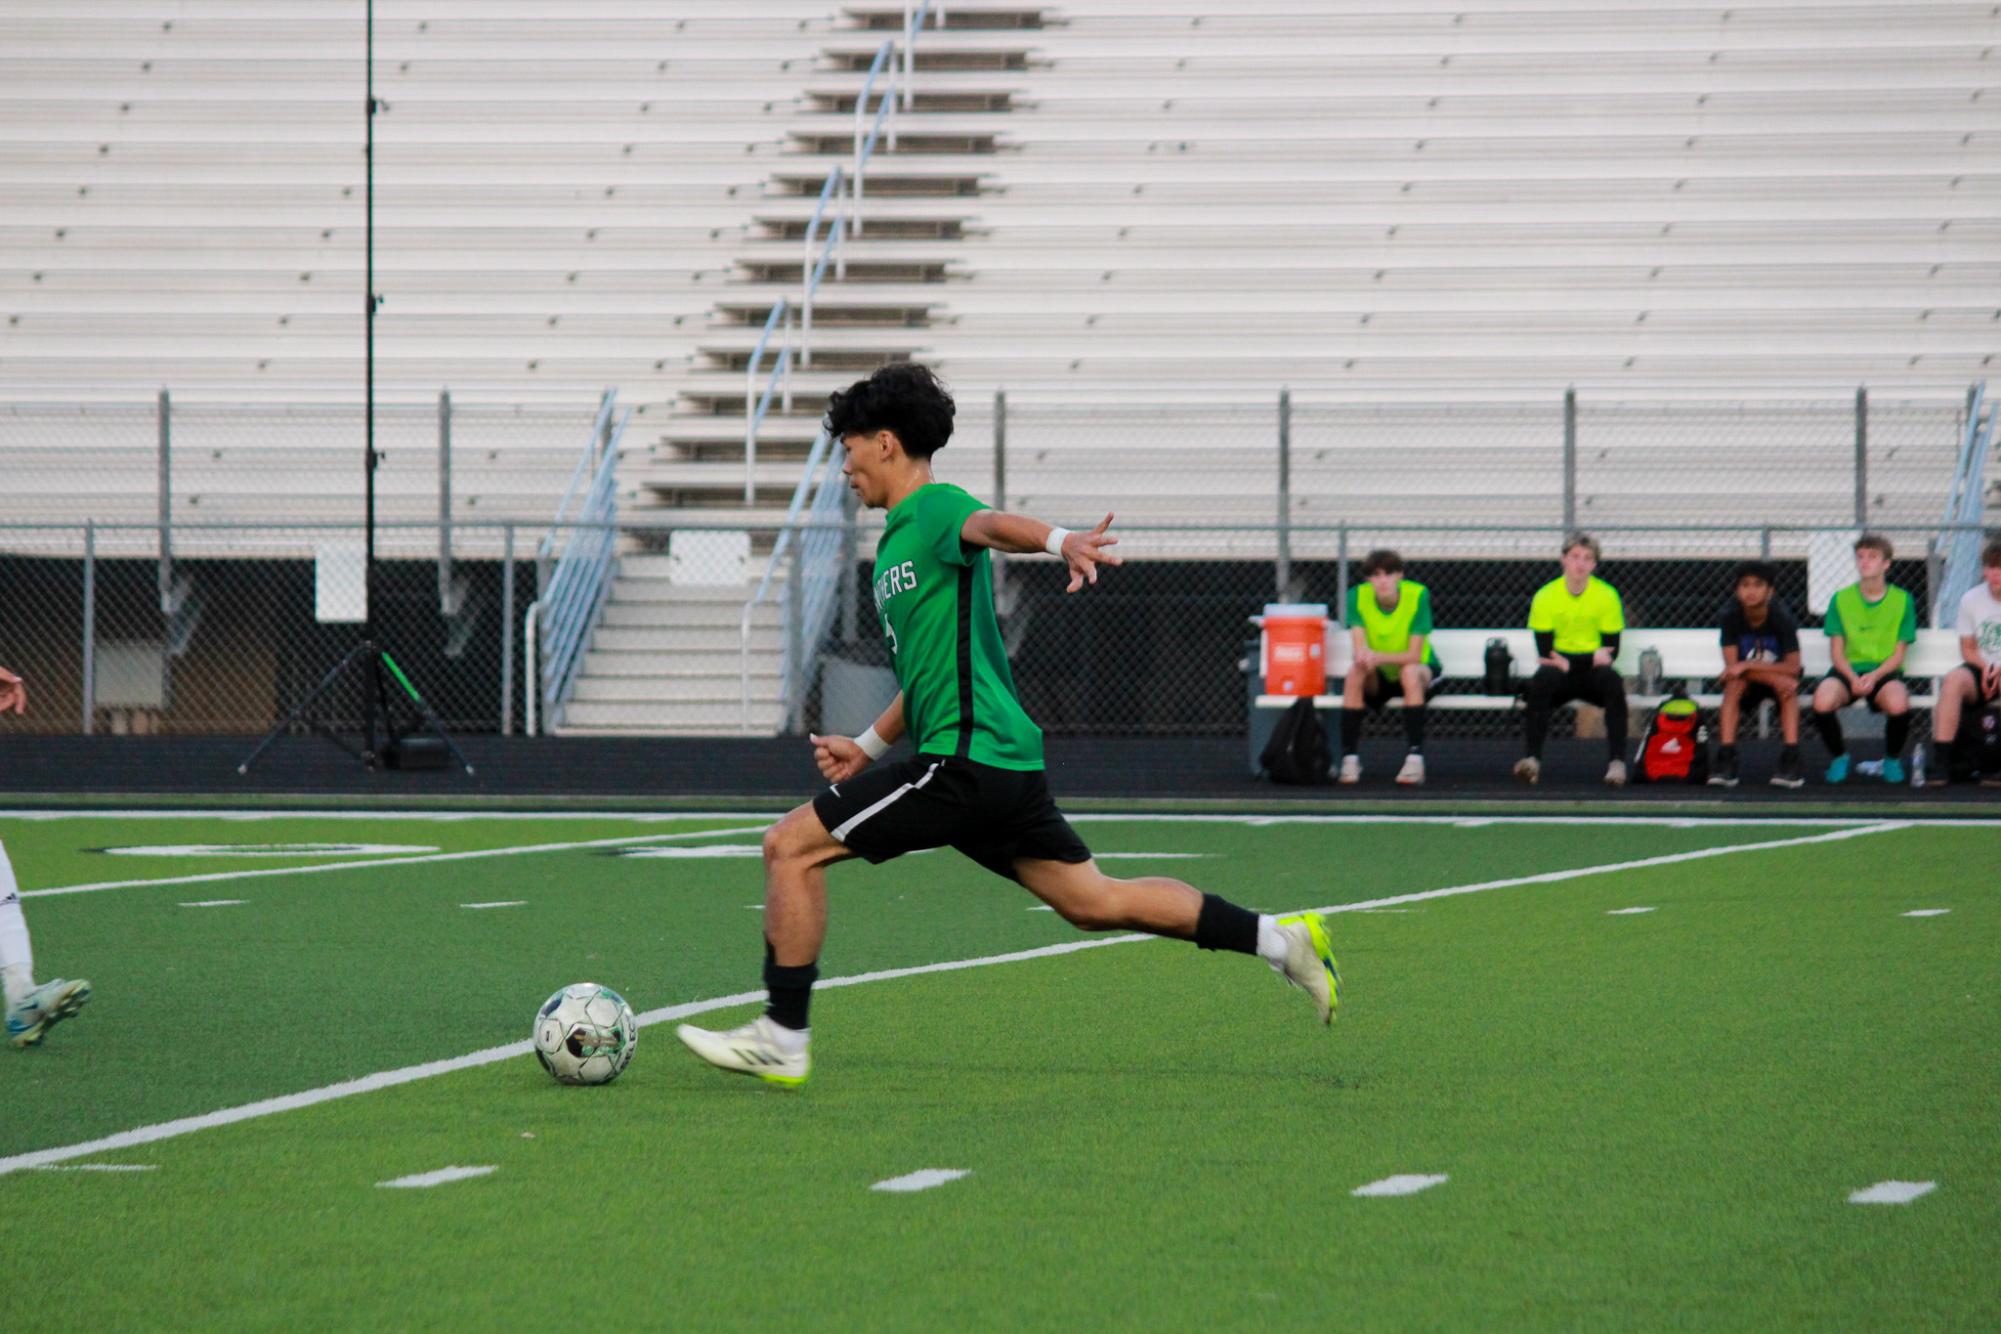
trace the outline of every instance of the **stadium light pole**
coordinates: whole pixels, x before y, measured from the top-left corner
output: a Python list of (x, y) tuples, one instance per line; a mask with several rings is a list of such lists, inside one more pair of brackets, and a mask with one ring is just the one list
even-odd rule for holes
[[(380, 299), (374, 280), (374, 124), (381, 107), (373, 91), (373, 0), (363, 0), (365, 45), (364, 162), (364, 420), (364, 548), (362, 637), (299, 705), (267, 733), (237, 768), (242, 776), (278, 737), (302, 723), (374, 770), (386, 760), (391, 767), (441, 767), (446, 752), (471, 776), (474, 770), (435, 714), (394, 659), (379, 645), (376, 635), (376, 476), (379, 460), (376, 444), (375, 325)], [(352, 669), (362, 673), (361, 746), (353, 746), (316, 712), (321, 702)], [(416, 727), (399, 727), (390, 706), (392, 680), (421, 722), (442, 744), (442, 750), (407, 744)]]

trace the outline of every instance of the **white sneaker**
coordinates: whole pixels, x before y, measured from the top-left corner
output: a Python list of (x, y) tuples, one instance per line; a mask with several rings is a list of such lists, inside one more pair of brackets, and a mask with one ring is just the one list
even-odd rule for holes
[(802, 1043), (795, 1052), (780, 1041), (770, 1020), (762, 1016), (748, 1024), (728, 1031), (711, 1031), (688, 1025), (677, 1026), (676, 1033), (681, 1041), (704, 1060), (721, 1069), (755, 1076), (769, 1083), (790, 1087), (802, 1086), (808, 1077), (810, 1062), (807, 1048)]
[(1396, 784), (1411, 786), (1423, 785), (1425, 778), (1425, 766), (1423, 756), (1414, 752), (1407, 755), (1395, 779)]
[(1316, 912), (1278, 918), (1275, 925), (1287, 942), (1287, 954), (1281, 974), (1288, 982), (1308, 992), (1314, 1001), (1321, 1023), (1331, 1024), (1339, 1004), (1339, 973), (1326, 930), (1325, 918)]
[(1359, 783), (1362, 773), (1362, 766), (1358, 755), (1350, 754), (1342, 757), (1339, 770), (1338, 783), (1345, 785), (1353, 785)]
[(1537, 758), (1530, 756), (1523, 756), (1513, 767), (1513, 775), (1527, 785), (1534, 786), (1539, 782), (1541, 764)]
[(1628, 770), (1625, 762), (1620, 759), (1614, 759), (1609, 762), (1603, 781), (1609, 787), (1620, 788), (1626, 786), (1628, 779)]

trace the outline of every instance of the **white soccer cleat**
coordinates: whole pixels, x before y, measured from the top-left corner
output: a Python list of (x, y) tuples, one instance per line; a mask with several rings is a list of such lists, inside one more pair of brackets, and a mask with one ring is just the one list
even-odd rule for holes
[(1362, 773), (1362, 766), (1358, 755), (1349, 754), (1343, 756), (1340, 763), (1338, 782), (1343, 785), (1353, 785), (1359, 783)]
[(1420, 786), (1425, 782), (1425, 767), (1423, 755), (1416, 753), (1409, 753), (1406, 757), (1395, 778), (1396, 784), (1408, 786)]
[(31, 991), (19, 1006), (8, 1008), (5, 1017), (5, 1030), (10, 1043), (19, 1048), (40, 1045), (51, 1027), (61, 1021), (75, 1016), (90, 999), (92, 985), (86, 980), (55, 979)]
[(1609, 763), (1603, 780), (1606, 786), (1617, 788), (1623, 788), (1628, 782), (1628, 772), (1626, 763), (1619, 759), (1613, 759)]
[(1287, 942), (1287, 954), (1283, 967), (1277, 970), (1291, 984), (1307, 991), (1314, 1001), (1321, 1023), (1331, 1024), (1339, 1004), (1339, 975), (1326, 929), (1325, 918), (1316, 912), (1277, 918), (1276, 927)]
[(675, 1031), (681, 1041), (701, 1058), (720, 1069), (753, 1076), (770, 1083), (788, 1087), (802, 1086), (808, 1077), (810, 1062), (807, 1048), (802, 1043), (795, 1052), (780, 1040), (770, 1019), (761, 1016), (748, 1024), (728, 1031), (711, 1031), (689, 1025), (679, 1025)]

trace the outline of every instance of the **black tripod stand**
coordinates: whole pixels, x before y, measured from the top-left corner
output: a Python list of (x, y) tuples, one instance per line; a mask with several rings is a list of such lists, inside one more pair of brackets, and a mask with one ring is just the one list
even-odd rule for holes
[[(250, 767), (278, 737), (302, 723), (374, 770), (385, 761), (393, 768), (442, 767), (446, 752), (470, 775), (475, 772), (435, 714), (390, 655), (377, 644), (374, 625), (376, 574), (376, 471), (379, 459), (375, 444), (375, 319), (380, 300), (373, 282), (373, 122), (380, 107), (373, 94), (373, 0), (366, 0), (365, 207), (365, 478), (366, 534), (362, 638), (289, 715), (270, 730), (238, 767), (239, 774), (247, 774)], [(352, 745), (316, 712), (341, 680), (355, 670), (362, 674), (361, 746)], [(435, 736), (442, 747), (408, 744), (420, 725)], [(399, 722), (391, 703), (400, 698), (419, 723)], [(392, 678), (400, 690), (400, 697), (388, 689)]]

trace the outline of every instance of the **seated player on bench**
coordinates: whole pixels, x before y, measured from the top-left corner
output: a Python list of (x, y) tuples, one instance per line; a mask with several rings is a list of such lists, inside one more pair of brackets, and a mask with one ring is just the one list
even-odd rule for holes
[[(1942, 785), (1949, 780), (1952, 751), (1961, 734), (1962, 722), (1970, 706), (1974, 711), (2001, 703), (2001, 538), (1989, 540), (1982, 553), (1983, 581), (1967, 591), (1960, 600), (1956, 622), (1963, 661), (1939, 680), (1934, 715), (1934, 750), (1937, 760), (1927, 772), (1927, 785)], [(2001, 786), (2001, 774), (1982, 770), (1983, 785)]]
[(1526, 753), (1513, 768), (1514, 775), (1531, 786), (1539, 782), (1543, 749), (1553, 708), (1571, 700), (1591, 703), (1603, 708), (1610, 761), (1603, 782), (1619, 788), (1626, 784), (1627, 701), (1623, 682), (1612, 666), (1624, 626), (1622, 604), (1617, 591), (1593, 574), (1601, 556), (1597, 540), (1581, 533), (1570, 536), (1562, 552), (1563, 575), (1535, 593), (1527, 624), (1534, 636), (1539, 666), (1527, 685), (1525, 733)]
[(1720, 634), (1724, 667), (1719, 725), (1721, 742), (1716, 767), (1708, 781), (1713, 785), (1736, 787), (1740, 780), (1737, 738), (1742, 716), (1766, 701), (1776, 702), (1780, 715), (1783, 749), (1771, 785), (1790, 788), (1803, 786), (1799, 748), (1801, 656), (1797, 625), (1786, 609), (1773, 599), (1776, 570), (1766, 561), (1748, 561), (1739, 566), (1734, 580), (1735, 596), (1722, 615)]
[(1400, 692), (1408, 750), (1395, 781), (1403, 785), (1421, 785), (1425, 778), (1423, 743), (1427, 701), (1441, 673), (1429, 640), (1433, 625), (1430, 595), (1425, 585), (1403, 578), (1403, 559), (1393, 550), (1375, 550), (1364, 559), (1361, 572), (1365, 581), (1350, 588), (1345, 619), (1353, 640), (1353, 660), (1344, 681), (1339, 783), (1356, 784), (1362, 775), (1359, 748), (1365, 710), (1384, 706), (1393, 691)]
[(1825, 776), (1830, 785), (1847, 781), (1850, 763), (1837, 712), (1852, 703), (1863, 703), (1886, 718), (1882, 779), (1890, 785), (1907, 781), (1901, 755), (1909, 735), (1909, 693), (1900, 671), (1909, 647), (1916, 637), (1915, 602), (1907, 591), (1886, 581), (1893, 553), (1890, 541), (1877, 533), (1863, 533), (1853, 546), (1858, 582), (1835, 593), (1822, 626), (1829, 642), (1832, 669), (1813, 692), (1814, 719), (1831, 758)]

